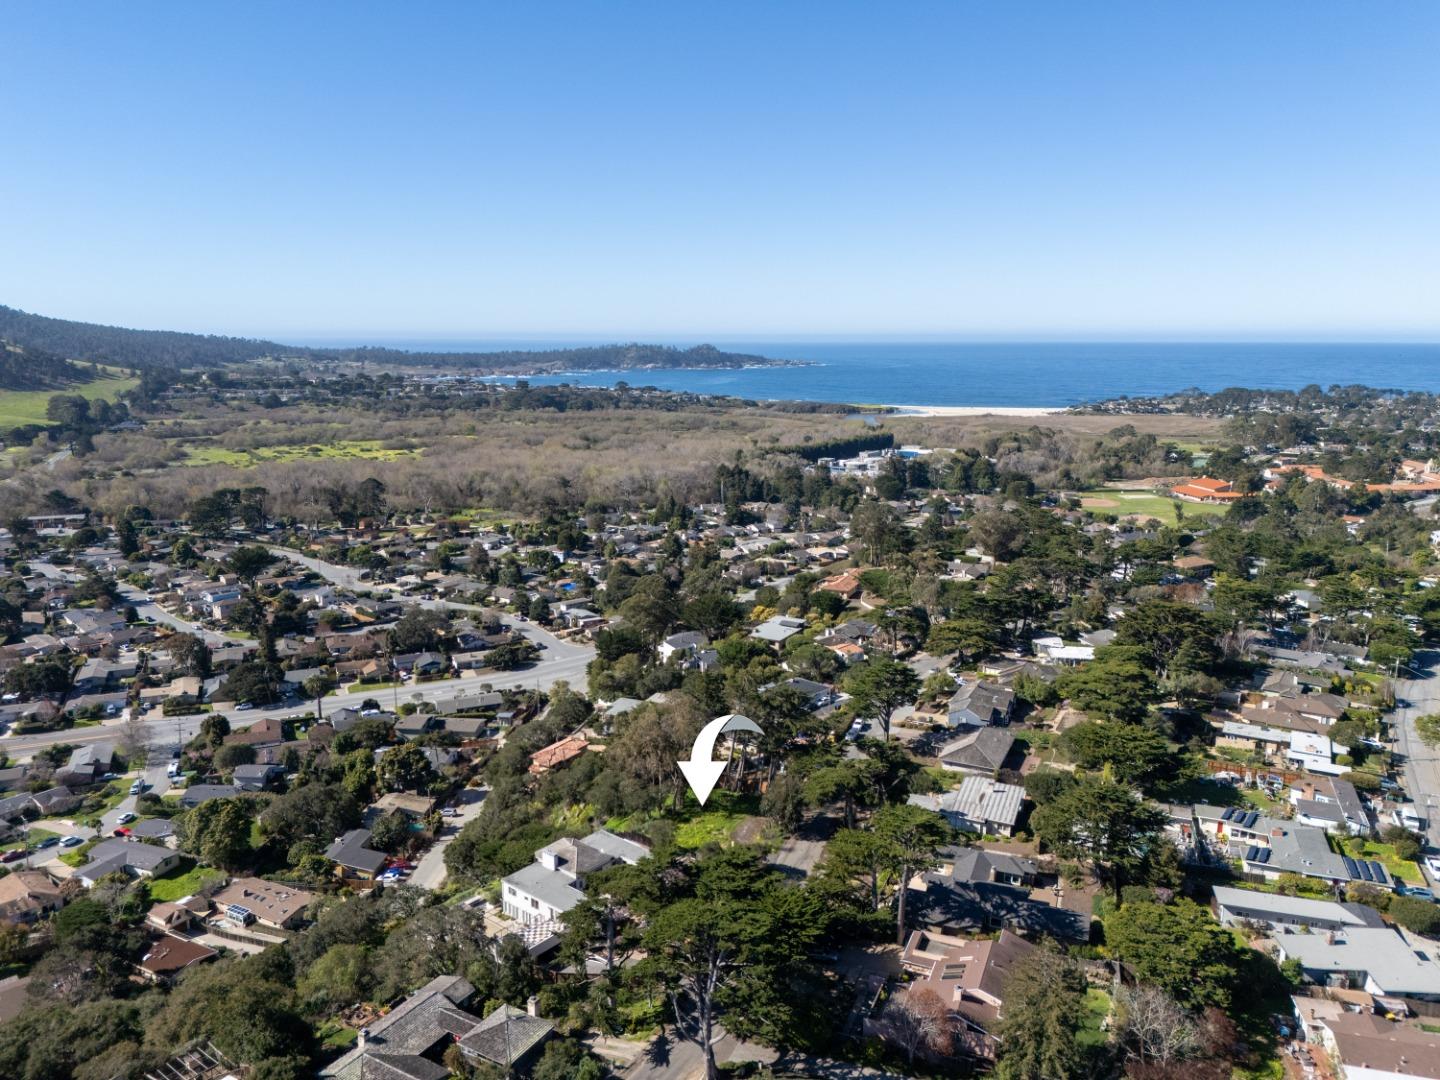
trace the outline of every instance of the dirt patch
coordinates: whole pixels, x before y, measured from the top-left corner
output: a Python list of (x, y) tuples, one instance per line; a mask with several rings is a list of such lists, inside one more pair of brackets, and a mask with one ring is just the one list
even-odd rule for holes
[(734, 841), (738, 844), (752, 844), (761, 842), (764, 831), (769, 821), (766, 817), (752, 816), (743, 820), (734, 832)]
[(1105, 497), (1086, 497), (1081, 500), (1082, 507), (1086, 509), (1111, 509), (1116, 508), (1120, 505), (1117, 500)]

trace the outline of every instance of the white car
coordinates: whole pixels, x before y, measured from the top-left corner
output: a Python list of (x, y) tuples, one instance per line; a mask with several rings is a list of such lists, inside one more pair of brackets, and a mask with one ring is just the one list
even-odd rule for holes
[(120, 814), (117, 819), (117, 824), (122, 825), (128, 824), (136, 819), (136, 814), (132, 812), (127, 811)]
[(1424, 862), (1425, 868), (1433, 879), (1440, 882), (1440, 855), (1434, 855), (1425, 857)]
[(61, 842), (61, 846), (69, 848), (79, 846), (85, 842), (81, 837), (71, 835), (64, 838)]

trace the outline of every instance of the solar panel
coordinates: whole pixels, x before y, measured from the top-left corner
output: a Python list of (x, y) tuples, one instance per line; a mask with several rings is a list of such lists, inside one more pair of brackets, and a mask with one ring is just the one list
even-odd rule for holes
[(1264, 848), (1260, 850), (1259, 861), (1263, 864), (1269, 862), (1272, 852), (1270, 848)]
[(1232, 819), (1236, 812), (1235, 808), (1226, 808), (1222, 815), (1222, 819), (1227, 821)]
[(1362, 879), (1367, 882), (1373, 881), (1373, 879), (1369, 864), (1363, 860), (1356, 860), (1355, 863)]
[(1347, 872), (1352, 879), (1358, 879), (1360, 876), (1355, 860), (1347, 855), (1342, 855), (1342, 859)]
[(1255, 860), (1257, 855), (1257, 847), (1251, 844), (1247, 849), (1244, 858), (1247, 862)]
[(1375, 882), (1383, 884), (1387, 882), (1387, 874), (1382, 864), (1375, 861), (1367, 861), (1370, 868)]
[(1244, 825), (1247, 829), (1253, 827), (1258, 820), (1259, 816), (1258, 812), (1251, 812), (1246, 815)]

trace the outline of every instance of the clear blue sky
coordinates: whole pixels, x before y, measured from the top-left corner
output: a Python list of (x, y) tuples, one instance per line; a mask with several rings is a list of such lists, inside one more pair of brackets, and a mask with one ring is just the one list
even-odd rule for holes
[(108, 322), (298, 339), (535, 336), (663, 338), (796, 336), (1440, 338), (1440, 3), (1295, 0), (1224, 2), (646, 3), (20, 4), (5, 5), (0, 176), (0, 302), (43, 313)]

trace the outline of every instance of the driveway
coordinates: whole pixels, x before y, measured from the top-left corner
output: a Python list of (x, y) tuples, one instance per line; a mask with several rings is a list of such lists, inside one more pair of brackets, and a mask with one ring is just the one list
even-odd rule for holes
[[(152, 746), (150, 758), (157, 764), (148, 764), (141, 776), (147, 785), (143, 793), (149, 794), (162, 795), (170, 789), (170, 781), (167, 774), (168, 766), (168, 759), (159, 762), (156, 750)], [(110, 835), (120, 824), (119, 818), (126, 813), (136, 814), (139, 796), (128, 794), (119, 804), (101, 815), (101, 835)], [(126, 780), (134, 779), (127, 775)]]
[(826, 843), (838, 827), (838, 820), (822, 814), (805, 821), (795, 834), (786, 838), (777, 852), (768, 860), (792, 878), (807, 878), (823, 855)]
[(477, 816), (483, 806), (489, 788), (465, 788), (454, 800), (459, 810), (458, 816), (444, 818), (441, 835), (419, 860), (408, 883), (418, 887), (433, 890), (443, 885), (446, 875), (444, 856), (445, 849), (467, 822)]

